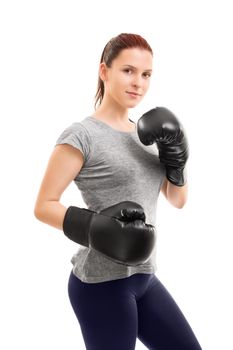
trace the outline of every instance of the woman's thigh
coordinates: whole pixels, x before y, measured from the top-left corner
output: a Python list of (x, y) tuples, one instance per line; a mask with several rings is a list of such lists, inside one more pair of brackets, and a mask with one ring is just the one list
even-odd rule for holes
[(150, 286), (142, 297), (137, 300), (138, 314), (138, 337), (143, 344), (150, 350), (201, 350), (200, 344), (198, 342), (194, 333), (182, 312), (168, 291), (155, 275)]
[(129, 280), (126, 278), (113, 281), (97, 283), (85, 283), (81, 281), (71, 272), (68, 285), (69, 298), (73, 309), (79, 322), (85, 344), (87, 350), (102, 350), (106, 349), (117, 350), (134, 350), (137, 336), (137, 329), (138, 325), (136, 300), (129, 292), (128, 284)]

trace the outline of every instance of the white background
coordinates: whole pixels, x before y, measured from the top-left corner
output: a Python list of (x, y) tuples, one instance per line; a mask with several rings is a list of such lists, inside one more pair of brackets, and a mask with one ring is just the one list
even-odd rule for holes
[[(37, 220), (33, 213), (35, 201), (46, 165), (55, 143), (62, 130), (75, 121), (79, 121), (93, 111), (99, 61), (103, 48), (109, 39), (123, 32), (137, 33), (145, 37), (154, 50), (154, 73), (148, 94), (138, 107), (130, 111), (130, 117), (136, 121), (142, 113), (156, 106), (165, 106), (173, 111), (185, 125), (190, 147), (190, 157), (188, 163), (189, 198), (184, 208), (180, 210), (170, 205), (161, 194), (159, 198), (157, 217), (158, 242), (157, 275), (175, 299), (187, 318), (204, 350), (233, 349), (232, 330), (233, 315), (232, 258), (232, 130), (230, 124), (232, 113), (233, 52), (232, 47), (232, 12), (229, 1), (166, 1), (50, 1), (9, 1), (0, 1), (0, 38), (1, 138), (1, 226), (0, 259), (1, 293), (0, 302), (1, 332), (0, 347), (5, 350), (12, 349), (85, 349), (79, 326), (68, 299), (67, 288), (69, 274), (72, 266), (69, 260), (78, 247), (58, 230)], [(84, 204), (77, 189), (72, 182), (62, 197), (63, 206)], [(136, 350), (145, 349), (144, 345), (137, 339)]]

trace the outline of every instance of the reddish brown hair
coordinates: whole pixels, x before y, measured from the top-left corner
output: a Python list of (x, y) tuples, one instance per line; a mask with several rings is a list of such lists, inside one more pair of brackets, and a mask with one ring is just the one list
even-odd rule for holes
[[(120, 53), (123, 49), (132, 48), (141, 48), (149, 51), (153, 55), (152, 49), (146, 40), (141, 36), (137, 34), (126, 33), (122, 33), (117, 36), (112, 38), (106, 45), (103, 51), (101, 56), (100, 63), (104, 62), (107, 67), (111, 67), (112, 62)], [(97, 91), (95, 95), (95, 109), (98, 102), (100, 106), (103, 99), (104, 93), (104, 84), (100, 77), (98, 77)]]

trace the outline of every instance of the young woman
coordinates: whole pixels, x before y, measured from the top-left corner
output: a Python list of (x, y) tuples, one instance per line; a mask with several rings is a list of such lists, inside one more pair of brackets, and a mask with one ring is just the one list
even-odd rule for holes
[[(73, 267), (69, 276), (68, 293), (72, 307), (78, 319), (87, 350), (134, 350), (137, 337), (148, 349), (165, 350), (201, 350), (200, 346), (190, 326), (173, 298), (156, 276), (156, 238), (155, 219), (158, 195), (161, 191), (169, 202), (177, 208), (182, 208), (187, 200), (187, 182), (184, 169), (188, 156), (187, 140), (181, 125), (176, 117), (166, 108), (158, 107), (143, 115), (136, 125), (129, 117), (129, 109), (135, 107), (144, 97), (149, 87), (153, 61), (153, 52), (147, 41), (139, 35), (123, 33), (109, 40), (103, 51), (99, 67), (99, 77), (94, 113), (67, 127), (58, 138), (48, 163), (35, 206), (35, 215), (37, 219), (61, 230), (67, 237), (80, 245), (78, 250), (71, 260)], [(73, 180), (81, 192), (88, 209), (71, 206), (67, 209), (60, 202), (61, 195)]]

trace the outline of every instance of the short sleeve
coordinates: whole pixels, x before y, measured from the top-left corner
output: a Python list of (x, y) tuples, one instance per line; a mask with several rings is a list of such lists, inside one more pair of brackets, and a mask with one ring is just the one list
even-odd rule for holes
[(69, 144), (78, 149), (82, 152), (85, 162), (88, 158), (90, 153), (90, 146), (91, 142), (90, 137), (87, 130), (86, 129), (81, 123), (77, 122), (75, 122), (65, 129), (60, 135), (56, 141), (55, 145), (62, 144)]

